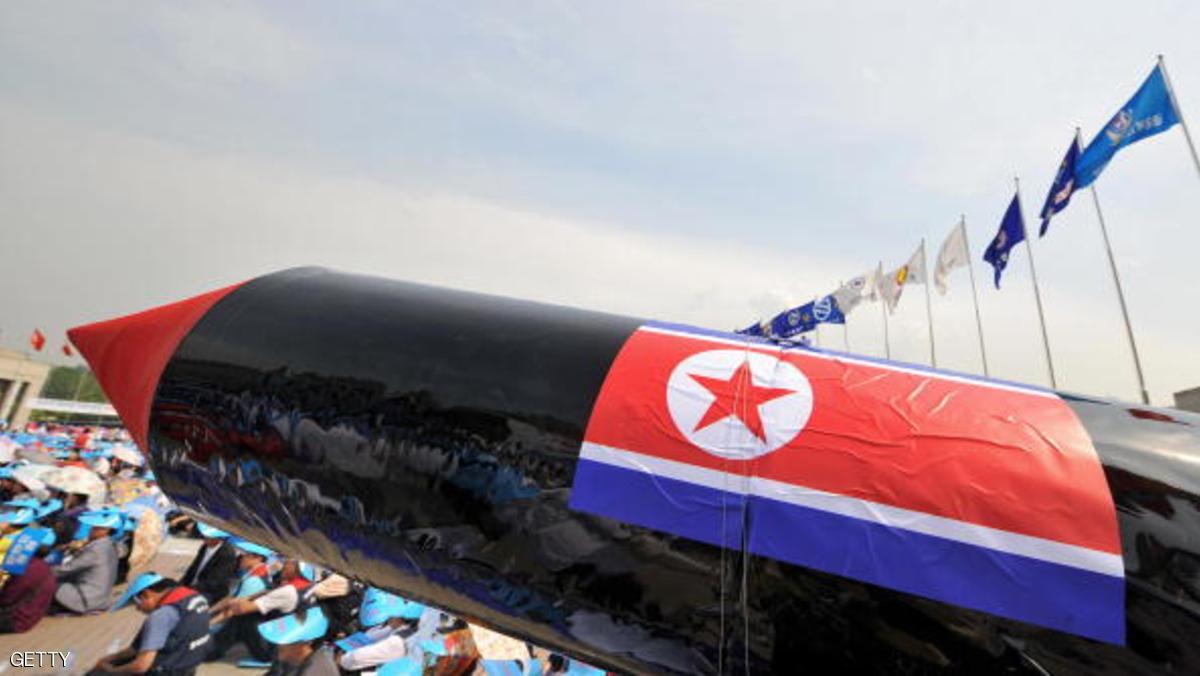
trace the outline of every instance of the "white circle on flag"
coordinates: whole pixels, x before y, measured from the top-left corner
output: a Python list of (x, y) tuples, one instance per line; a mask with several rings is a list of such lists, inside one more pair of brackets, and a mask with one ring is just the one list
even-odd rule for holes
[[(776, 450), (794, 439), (808, 422), (813, 407), (813, 394), (809, 380), (792, 364), (773, 356), (751, 351), (729, 349), (704, 351), (682, 360), (672, 372), (667, 384), (667, 405), (674, 424), (685, 439), (706, 452), (727, 459), (746, 460), (761, 456)], [(722, 391), (721, 382), (729, 382), (728, 389), (735, 394), (720, 401), (706, 382)], [(751, 387), (742, 380), (738, 385), (738, 371), (749, 368)], [(761, 437), (752, 430), (756, 415), (761, 427)], [(763, 399), (762, 403), (754, 404), (754, 399)]]

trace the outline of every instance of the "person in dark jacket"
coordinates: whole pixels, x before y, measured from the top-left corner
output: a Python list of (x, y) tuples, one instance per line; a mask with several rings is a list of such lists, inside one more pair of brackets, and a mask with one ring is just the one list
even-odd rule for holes
[(231, 582), (238, 573), (238, 550), (226, 540), (230, 536), (225, 532), (202, 523), (196, 523), (197, 530), (204, 539), (204, 543), (182, 577), (181, 583), (194, 589), (205, 595), (211, 605), (228, 596)]
[(209, 632), (208, 602), (201, 593), (155, 573), (149, 572), (139, 576), (112, 608), (113, 612), (132, 599), (140, 611), (148, 615), (141, 629), (130, 645), (123, 650), (101, 658), (92, 669), (92, 673), (169, 674), (173, 676), (187, 676), (194, 674), (207, 655), (212, 641)]

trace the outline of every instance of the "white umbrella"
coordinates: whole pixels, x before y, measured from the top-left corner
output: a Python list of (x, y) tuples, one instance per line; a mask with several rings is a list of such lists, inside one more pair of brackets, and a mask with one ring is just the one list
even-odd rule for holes
[(18, 450), (16, 453), (17, 458), (26, 460), (32, 463), (41, 465), (54, 466), (56, 463), (55, 459), (48, 453), (33, 446), (27, 446)]
[(129, 464), (140, 467), (144, 465), (145, 460), (141, 453), (136, 449), (125, 445), (116, 445), (111, 448), (112, 456)]
[(21, 447), (21, 446), (6, 436), (0, 436), (0, 463), (9, 463), (13, 461), (16, 453)]
[(77, 466), (65, 466), (55, 468), (42, 474), (39, 478), (48, 486), (65, 492), (87, 495), (88, 507), (100, 507), (106, 500), (107, 488), (103, 480), (93, 471)]
[(45, 483), (41, 479), (42, 475), (56, 468), (52, 465), (26, 464), (13, 467), (13, 479), (17, 481), (23, 485), (41, 501), (49, 496)]

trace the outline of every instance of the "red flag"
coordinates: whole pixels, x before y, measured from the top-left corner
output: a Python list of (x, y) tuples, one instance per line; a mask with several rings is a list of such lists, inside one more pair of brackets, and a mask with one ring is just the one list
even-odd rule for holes
[(34, 350), (40, 352), (43, 348), (46, 341), (45, 337), (40, 330), (35, 328), (30, 337), (30, 343)]
[(70, 357), (74, 356), (74, 352), (71, 347), (67, 342), (62, 345), (62, 351), (65, 356)]

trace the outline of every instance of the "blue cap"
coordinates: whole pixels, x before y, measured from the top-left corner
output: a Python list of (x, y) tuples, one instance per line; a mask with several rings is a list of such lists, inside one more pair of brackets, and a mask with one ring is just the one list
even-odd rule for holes
[(34, 498), (21, 498), (7, 501), (4, 504), (9, 506), (34, 509), (41, 507), (42, 502)]
[(238, 537), (231, 536), (228, 541), (242, 552), (256, 554), (266, 558), (271, 556), (275, 553), (270, 549)]
[(41, 504), (39, 507), (35, 508), (39, 519), (59, 511), (63, 508), (63, 502), (58, 499), (50, 499)]
[(376, 670), (377, 676), (420, 676), (423, 672), (423, 664), (421, 660), (410, 657), (402, 657), (382, 665)]
[(140, 575), (131, 583), (123, 594), (111, 607), (110, 612), (119, 609), (129, 602), (136, 595), (158, 582), (164, 579), (163, 576), (153, 572), (147, 572)]
[(311, 582), (316, 581), (316, 568), (310, 563), (302, 561), (297, 561), (297, 565), (299, 573), (303, 578)]
[(224, 531), (208, 525), (202, 522), (197, 521), (196, 524), (197, 530), (203, 538), (226, 538), (230, 537), (230, 534)]
[(313, 606), (304, 611), (300, 611), (258, 624), (258, 630), (265, 640), (275, 645), (285, 645), (311, 641), (321, 638), (326, 634), (329, 624), (328, 620), (319, 607)]
[(6, 479), (13, 478), (13, 468), (6, 466), (4, 467), (0, 467), (0, 479)]
[(122, 512), (115, 509), (106, 508), (86, 512), (79, 516), (78, 520), (80, 524), (92, 527), (97, 527), (114, 529), (118, 529), (122, 527), (124, 521)]
[(25, 525), (30, 523), (37, 517), (34, 509), (24, 507), (11, 511), (0, 513), (0, 523), (7, 523), (15, 525)]
[(407, 600), (399, 596), (371, 587), (365, 592), (359, 613), (359, 620), (364, 628), (369, 628), (379, 625), (392, 618), (398, 617), (412, 620), (419, 619), (425, 608), (422, 604)]

